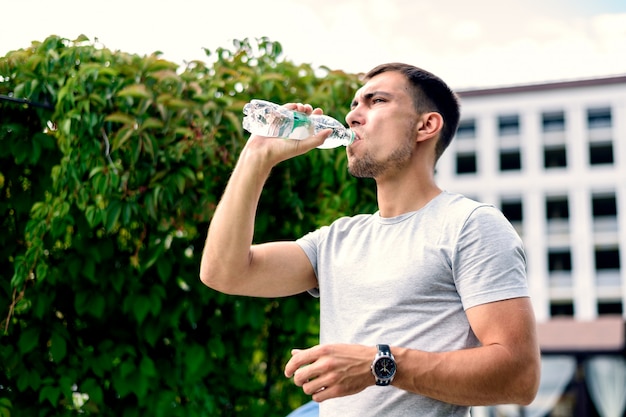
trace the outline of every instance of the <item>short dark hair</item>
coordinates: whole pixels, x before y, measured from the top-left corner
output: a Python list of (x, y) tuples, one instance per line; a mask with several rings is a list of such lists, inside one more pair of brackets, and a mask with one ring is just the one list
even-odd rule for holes
[(435, 148), (435, 161), (438, 160), (450, 143), (458, 127), (460, 116), (460, 103), (458, 97), (448, 86), (444, 81), (435, 75), (423, 69), (408, 64), (398, 63), (388, 63), (377, 66), (364, 75), (364, 80), (366, 81), (384, 72), (398, 72), (404, 75), (412, 86), (414, 91), (413, 100), (416, 110), (420, 113), (435, 111), (443, 117), (444, 125)]

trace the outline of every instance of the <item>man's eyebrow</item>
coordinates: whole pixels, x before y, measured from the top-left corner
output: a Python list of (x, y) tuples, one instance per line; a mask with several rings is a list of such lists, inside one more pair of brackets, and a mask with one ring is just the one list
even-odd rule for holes
[[(375, 96), (381, 96), (390, 97), (393, 95), (389, 93), (384, 91), (378, 90), (375, 91), (366, 93), (361, 95), (362, 99), (366, 101), (370, 100), (371, 99)], [(351, 108), (354, 108), (358, 103), (357, 99), (356, 98), (352, 101), (351, 105)]]

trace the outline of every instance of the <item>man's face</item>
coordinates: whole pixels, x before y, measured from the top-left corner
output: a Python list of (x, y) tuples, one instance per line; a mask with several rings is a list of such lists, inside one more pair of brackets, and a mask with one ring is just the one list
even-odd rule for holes
[(384, 72), (370, 79), (355, 95), (350, 111), (346, 117), (346, 121), (357, 136), (356, 141), (347, 148), (348, 162), (348, 168), (351, 174), (358, 177), (371, 177), (376, 178), (396, 172), (410, 162), (415, 146), (419, 116), (414, 106), (409, 83), (401, 73), (395, 72)]

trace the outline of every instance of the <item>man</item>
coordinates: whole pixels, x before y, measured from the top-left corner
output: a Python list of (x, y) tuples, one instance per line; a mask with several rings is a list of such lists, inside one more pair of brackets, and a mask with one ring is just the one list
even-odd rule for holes
[[(510, 404), (530, 404), (538, 390), (540, 362), (534, 319), (525, 276), (525, 257), (519, 237), (497, 209), (439, 189), (434, 179), (435, 164), (453, 137), (460, 117), (457, 98), (441, 79), (426, 71), (404, 64), (385, 64), (367, 73), (364, 86), (357, 92), (346, 119), (357, 138), (347, 149), (349, 171), (355, 176), (375, 178), (379, 212), (340, 219), (294, 242), (277, 242), (252, 245), (255, 213), (263, 185), (274, 165), (318, 147), (329, 134), (328, 130), (301, 141), (269, 139), (253, 135), (245, 146), (209, 228), (200, 272), (203, 283), (225, 293), (264, 297), (287, 296), (307, 291), (320, 296), (321, 316), (320, 345), (293, 352), (284, 372), (320, 405), (321, 416), (467, 416), (471, 405)], [(301, 104), (287, 104), (286, 108), (318, 115), (322, 110)]]

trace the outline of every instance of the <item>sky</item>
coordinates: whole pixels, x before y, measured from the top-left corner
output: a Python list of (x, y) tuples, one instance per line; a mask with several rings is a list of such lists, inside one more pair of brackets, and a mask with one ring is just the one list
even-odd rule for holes
[(42, 41), (50, 35), (57, 35), (72, 40), (82, 34), (110, 49), (143, 55), (161, 51), (163, 58), (181, 64), (194, 60), (210, 62), (203, 49), (233, 48), (233, 40), (266, 37), (281, 44), (285, 58), (297, 64), (306, 63), (354, 73), (365, 72), (379, 64), (387, 62), (406, 62), (426, 69), (440, 76), (454, 89), (484, 88), (601, 77), (626, 74), (626, 0), (263, 0), (2, 0), (0, 4), (0, 56), (5, 56), (9, 51), (29, 47), (32, 41)]

